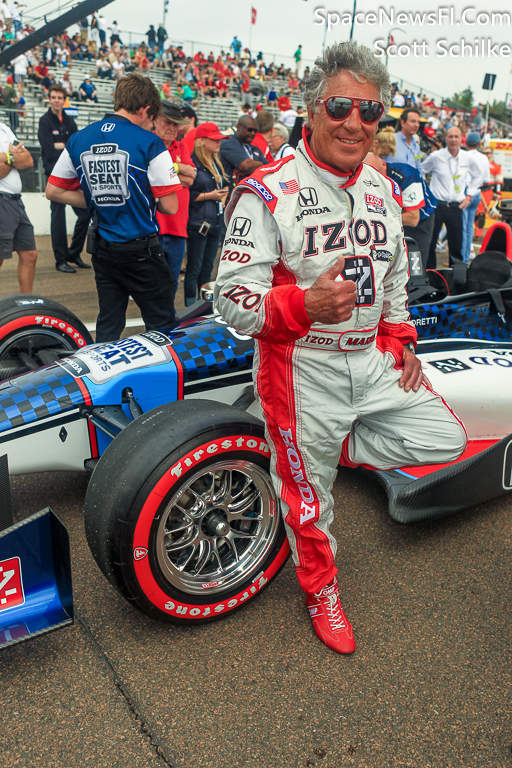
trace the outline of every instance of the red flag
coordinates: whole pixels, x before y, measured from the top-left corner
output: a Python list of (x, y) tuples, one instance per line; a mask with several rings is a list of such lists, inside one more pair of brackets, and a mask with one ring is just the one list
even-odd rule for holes
[(254, 7), (252, 8), (251, 9), (251, 23), (254, 24), (256, 23), (257, 11)]
[(394, 38), (390, 33), (389, 35), (389, 44), (392, 45), (395, 43)]

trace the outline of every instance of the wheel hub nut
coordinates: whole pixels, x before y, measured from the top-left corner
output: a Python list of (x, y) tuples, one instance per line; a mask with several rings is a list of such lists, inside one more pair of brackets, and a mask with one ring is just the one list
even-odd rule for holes
[(227, 535), (230, 531), (230, 527), (226, 520), (222, 516), (218, 514), (213, 514), (209, 519), (207, 523), (207, 527), (210, 533), (213, 535), (222, 537)]

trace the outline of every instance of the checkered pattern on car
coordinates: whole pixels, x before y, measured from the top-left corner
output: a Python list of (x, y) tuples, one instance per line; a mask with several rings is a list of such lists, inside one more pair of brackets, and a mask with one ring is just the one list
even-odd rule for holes
[[(456, 338), (473, 338), (478, 340), (499, 341), (512, 341), (512, 323), (507, 320), (504, 324), (495, 311), (481, 305), (474, 306), (446, 305), (439, 306), (423, 305), (411, 308), (411, 318), (415, 321), (419, 340), (451, 337)], [(436, 318), (435, 322), (431, 321)]]
[(253, 340), (238, 340), (225, 327), (213, 322), (206, 321), (205, 323), (195, 323), (189, 328), (184, 328), (170, 335), (173, 340), (173, 348), (182, 362), (184, 371), (184, 382), (189, 382), (239, 370), (249, 369), (252, 365), (253, 349)]
[(0, 432), (37, 421), (44, 418), (67, 410), (84, 401), (83, 396), (74, 378), (56, 363), (47, 367), (15, 378), (0, 384)]

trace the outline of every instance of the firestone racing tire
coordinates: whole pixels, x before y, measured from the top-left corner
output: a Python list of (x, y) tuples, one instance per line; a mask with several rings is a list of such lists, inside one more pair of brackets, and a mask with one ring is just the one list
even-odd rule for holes
[(269, 472), (270, 454), (261, 422), (237, 408), (205, 400), (188, 400), (158, 407), (140, 417), (120, 433), (105, 451), (92, 476), (85, 502), (85, 529), (91, 551), (103, 573), (124, 597), (150, 617), (176, 624), (198, 624), (224, 617), (251, 601), (270, 583), (286, 562), (289, 550), (277, 496), (273, 488)]
[(74, 314), (61, 304), (41, 296), (30, 294), (19, 294), (6, 297), (0, 299), (0, 381), (22, 374), (63, 358), (93, 342), (92, 337), (83, 324)]

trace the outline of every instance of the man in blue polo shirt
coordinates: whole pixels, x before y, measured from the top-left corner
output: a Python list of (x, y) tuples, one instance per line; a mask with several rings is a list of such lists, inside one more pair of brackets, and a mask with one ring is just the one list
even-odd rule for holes
[(390, 164), (403, 164), (414, 167), (421, 175), (425, 205), (420, 211), (420, 220), (416, 226), (404, 226), (404, 233), (415, 240), (422, 255), (423, 264), (426, 268), (434, 224), (434, 218), (432, 214), (438, 204), (424, 179), (421, 162), (422, 156), (420, 145), (415, 136), (420, 128), (420, 112), (414, 108), (404, 109), (400, 117), (401, 130), (395, 134), (396, 144), (396, 151), (394, 156), (390, 155), (385, 158), (386, 162)]
[(99, 313), (96, 326), (96, 342), (111, 341), (119, 338), (125, 325), (127, 303), (130, 295), (139, 307), (147, 330), (165, 328), (174, 322), (173, 279), (157, 237), (156, 209), (165, 214), (175, 214), (178, 208), (176, 192), (180, 185), (171, 157), (161, 139), (150, 132), (161, 109), (160, 95), (151, 80), (138, 74), (130, 74), (119, 82), (115, 92), (114, 112), (74, 134), (63, 151), (49, 178), (46, 194), (49, 199), (89, 209), (92, 218), (97, 220), (97, 228), (88, 249), (92, 256), (99, 301)]

